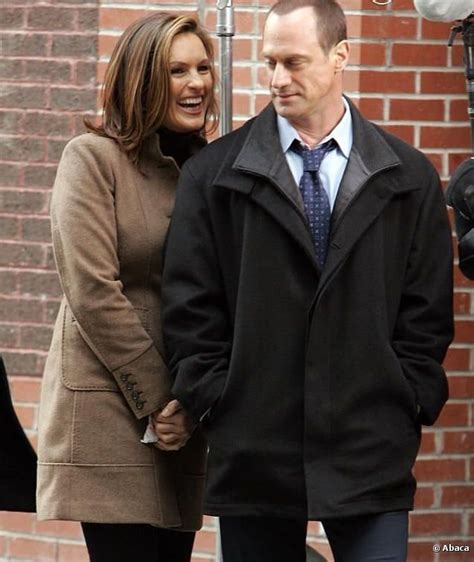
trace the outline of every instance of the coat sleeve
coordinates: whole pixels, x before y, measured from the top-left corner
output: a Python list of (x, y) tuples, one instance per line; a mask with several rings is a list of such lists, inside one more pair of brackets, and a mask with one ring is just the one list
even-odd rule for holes
[(452, 237), (446, 207), (438, 177), (433, 168), (429, 174), (427, 191), (421, 206), (409, 258), (401, 302), (395, 328), (393, 346), (406, 376), (415, 392), (420, 411), (419, 418), (421, 423), (430, 425), (435, 422), (448, 397), (448, 387), (446, 375), (442, 365), (448, 347), (452, 340), (454, 331), (453, 312), (453, 272)]
[(185, 164), (178, 184), (176, 201), (168, 234), (164, 261), (162, 303), (162, 313), (163, 333), (168, 365), (174, 382), (172, 391), (195, 421), (202, 419), (221, 396), (227, 374), (231, 345), (231, 331), (223, 284), (208, 207), (199, 182)]
[[(85, 135), (70, 142), (64, 151), (58, 170), (51, 203), (52, 234), (55, 257), (63, 292), (80, 334), (98, 359), (113, 376), (137, 419), (143, 418), (164, 405), (170, 399), (169, 376), (163, 360), (143, 326), (131, 303), (123, 293), (120, 275), (114, 189), (115, 183), (112, 161), (114, 155), (110, 156), (111, 147), (106, 146), (100, 150), (90, 139), (90, 135)], [(134, 389), (141, 394), (137, 400), (126, 387), (127, 381), (136, 383)]]

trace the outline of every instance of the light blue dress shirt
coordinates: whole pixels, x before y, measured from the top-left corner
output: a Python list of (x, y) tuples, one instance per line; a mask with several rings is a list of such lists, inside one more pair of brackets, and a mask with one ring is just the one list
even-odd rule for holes
[[(331, 139), (335, 140), (337, 144), (337, 149), (330, 151), (323, 160), (319, 172), (319, 177), (322, 185), (328, 194), (331, 210), (332, 211), (343, 175), (346, 168), (353, 141), (352, 119), (350, 109), (347, 102), (343, 97), (343, 101), (345, 108), (345, 112), (342, 118), (333, 130), (326, 137), (322, 139), (318, 146), (326, 142)], [(287, 160), (290, 169), (297, 185), (299, 185), (303, 172), (303, 159), (298, 153), (290, 149), (294, 140), (297, 139), (304, 145), (305, 144), (296, 130), (288, 121), (287, 119), (277, 115), (277, 122), (281, 146)]]

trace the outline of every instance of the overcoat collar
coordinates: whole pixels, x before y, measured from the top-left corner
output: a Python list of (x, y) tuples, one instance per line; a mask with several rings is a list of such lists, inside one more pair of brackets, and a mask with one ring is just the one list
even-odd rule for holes
[(280, 144), (276, 120), (276, 113), (271, 103), (251, 122), (240, 151), (231, 165), (223, 165), (216, 178), (216, 185), (245, 193), (268, 212), (300, 245), (321, 277), (319, 284), (320, 290), (342, 264), (350, 250), (363, 233), (381, 212), (392, 196), (397, 192), (409, 191), (414, 188), (396, 183), (387, 176), (380, 180), (380, 172), (401, 166), (399, 158), (374, 125), (364, 119), (352, 103), (348, 100), (352, 115), (353, 127), (353, 144), (347, 167), (340, 186), (331, 220), (331, 237), (327, 260), (323, 272), (319, 270), (315, 257), (312, 239), (304, 216), (290, 195), (295, 183)]

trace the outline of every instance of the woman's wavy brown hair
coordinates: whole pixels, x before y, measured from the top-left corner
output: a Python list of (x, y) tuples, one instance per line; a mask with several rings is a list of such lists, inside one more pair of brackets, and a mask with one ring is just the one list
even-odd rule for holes
[[(102, 93), (103, 112), (101, 125), (95, 125), (89, 120), (85, 120), (86, 128), (93, 133), (114, 139), (126, 153), (132, 162), (138, 167), (140, 154), (145, 139), (155, 132), (162, 124), (167, 114), (170, 101), (170, 53), (172, 41), (178, 34), (187, 32), (195, 34), (201, 39), (210, 62), (210, 67), (213, 83), (215, 85), (214, 52), (210, 37), (194, 17), (164, 13), (157, 13), (136, 21), (126, 29), (116, 44), (106, 71)], [(213, 92), (206, 114), (207, 133), (215, 131), (218, 120), (218, 106)]]

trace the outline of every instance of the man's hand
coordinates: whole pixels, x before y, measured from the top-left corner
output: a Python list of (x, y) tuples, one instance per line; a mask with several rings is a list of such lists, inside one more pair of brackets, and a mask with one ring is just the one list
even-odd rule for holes
[(157, 447), (162, 450), (167, 451), (175, 451), (184, 446), (190, 437), (194, 429), (194, 425), (178, 400), (172, 400), (165, 406), (161, 412), (155, 412), (152, 416), (154, 429), (158, 439)]

